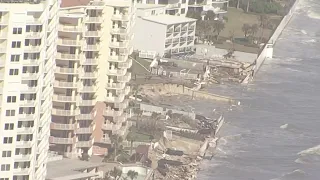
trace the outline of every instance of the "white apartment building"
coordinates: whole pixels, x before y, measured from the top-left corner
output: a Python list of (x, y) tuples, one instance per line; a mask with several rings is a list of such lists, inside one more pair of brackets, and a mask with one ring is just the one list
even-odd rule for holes
[(136, 22), (134, 28), (134, 41), (133, 39), (134, 50), (146, 52), (156, 52), (159, 56), (185, 53), (189, 53), (193, 50), (195, 35), (196, 19), (188, 18), (181, 16), (176, 16), (164, 14), (164, 7), (160, 5), (148, 4), (137, 4), (137, 15)]
[(55, 0), (0, 0), (0, 105), (0, 125), (0, 180), (44, 180), (46, 175), (47, 155), (49, 144), (48, 140), (50, 132), (51, 111), (52, 103), (51, 99), (53, 92), (53, 68), (55, 64), (54, 58), (56, 50), (57, 24), (58, 20), (56, 15), (59, 9), (59, 2)]
[(188, 1), (190, 0), (138, 0), (138, 3), (144, 4), (148, 4), (163, 5), (165, 6), (165, 13), (170, 15), (185, 16), (186, 16), (188, 9)]
[(188, 10), (190, 11), (194, 11), (202, 13), (202, 12), (213, 11), (216, 17), (216, 20), (223, 20), (223, 18), (227, 12), (227, 9), (229, 5), (229, 0), (189, 0), (188, 5)]
[(58, 152), (68, 157), (79, 157), (81, 153), (96, 154), (104, 154), (108, 147), (110, 147), (110, 135), (117, 134), (123, 137), (127, 129), (126, 119), (130, 116), (130, 112), (126, 111), (129, 102), (127, 96), (130, 91), (130, 87), (125, 84), (131, 80), (131, 74), (128, 70), (132, 64), (132, 60), (129, 56), (133, 51), (131, 42), (133, 37), (132, 29), (134, 21), (135, 6), (135, 2), (131, 0), (81, 0), (62, 0), (59, 18), (59, 26), (54, 88), (52, 116), (50, 144), (51, 150)]

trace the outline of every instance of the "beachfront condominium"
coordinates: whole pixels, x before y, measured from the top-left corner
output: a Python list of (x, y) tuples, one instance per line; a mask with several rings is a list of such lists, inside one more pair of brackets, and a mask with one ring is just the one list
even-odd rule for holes
[(132, 60), (129, 56), (133, 50), (131, 41), (133, 37), (132, 28), (134, 22), (135, 4), (134, 0), (62, 0), (59, 16), (58, 37), (53, 102), (50, 145), (50, 149), (71, 158), (77, 157), (83, 154), (104, 154), (110, 146), (111, 142), (110, 137), (114, 135), (124, 136), (128, 126), (126, 120), (130, 113), (126, 110), (128, 106), (128, 101), (127, 96), (130, 91), (130, 87), (126, 84), (131, 80), (131, 74), (128, 70), (132, 64)]
[(56, 50), (56, 42), (57, 32), (56, 28), (58, 20), (56, 15), (59, 8), (58, 0), (0, 0), (0, 109), (1, 114), (0, 119), (0, 180), (44, 180), (46, 175), (46, 164), (48, 155), (51, 114), (54, 75), (53, 68), (55, 63), (54, 58)]
[(229, 4), (229, 0), (189, 0), (188, 5), (188, 11), (193, 11), (195, 12), (204, 13), (203, 15), (207, 12), (212, 10), (215, 15), (215, 19), (218, 20), (223, 20), (224, 17), (227, 12), (227, 9)]
[(133, 44), (135, 50), (140, 51), (140, 56), (143, 57), (142, 52), (146, 52), (150, 54), (154, 52), (160, 56), (166, 56), (189, 53), (193, 51), (194, 47), (196, 20), (196, 19), (189, 18), (181, 16), (176, 16), (165, 14), (165, 6), (152, 4), (137, 4), (136, 22), (134, 28), (134, 37)]
[(165, 13), (169, 15), (186, 16), (188, 8), (188, 1), (191, 1), (189, 0), (138, 0), (138, 3), (145, 4), (166, 5), (165, 6)]

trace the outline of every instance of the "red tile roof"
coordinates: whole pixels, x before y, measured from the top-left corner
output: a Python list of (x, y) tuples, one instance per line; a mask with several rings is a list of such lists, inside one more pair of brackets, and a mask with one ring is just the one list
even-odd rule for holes
[(64, 8), (68, 7), (79, 6), (83, 6), (89, 4), (89, 2), (92, 0), (61, 0), (61, 4), (60, 7)]

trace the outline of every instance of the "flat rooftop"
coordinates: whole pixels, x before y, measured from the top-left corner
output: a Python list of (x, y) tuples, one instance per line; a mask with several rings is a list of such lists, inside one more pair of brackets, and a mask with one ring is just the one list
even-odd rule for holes
[(157, 4), (142, 4), (138, 3), (140, 4), (136, 4), (137, 9), (151, 9), (158, 8), (162, 8), (167, 7), (165, 5)]
[(48, 161), (47, 168), (47, 175), (46, 179), (49, 180), (62, 180), (66, 179), (70, 180), (80, 178), (92, 177), (96, 176), (96, 174), (90, 173), (83, 173), (79, 171), (79, 170), (104, 166), (104, 164), (102, 163), (96, 163), (74, 159), (70, 159), (64, 158), (65, 159), (49, 162)]
[(151, 21), (157, 23), (167, 25), (178, 24), (192, 22), (198, 21), (196, 19), (184, 17), (182, 16), (177, 16), (164, 14), (162, 15), (156, 15), (152, 16), (142, 17), (142, 19), (149, 21)]

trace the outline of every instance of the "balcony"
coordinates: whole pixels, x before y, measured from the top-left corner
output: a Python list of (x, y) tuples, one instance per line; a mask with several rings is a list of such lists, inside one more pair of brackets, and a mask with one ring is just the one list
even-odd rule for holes
[(40, 45), (38, 46), (26, 46), (24, 47), (24, 51), (27, 53), (36, 53), (41, 51), (41, 46)]
[(92, 120), (93, 119), (92, 114), (79, 114), (81, 115), (76, 115), (76, 120)]
[(124, 83), (107, 83), (106, 86), (108, 89), (124, 89), (126, 84)]
[(15, 162), (30, 161), (31, 161), (31, 154), (18, 154), (20, 155), (15, 155), (14, 158)]
[(58, 39), (58, 43), (57, 44), (61, 46), (81, 46), (81, 45), (80, 41), (74, 40), (62, 39)]
[(131, 68), (132, 64), (132, 59), (129, 58), (127, 62), (122, 62), (118, 64), (118, 68), (123, 69), (127, 69)]
[(63, 124), (51, 122), (50, 127), (51, 129), (56, 130), (75, 130), (77, 128), (77, 124)]
[(96, 104), (96, 100), (84, 100), (80, 99), (77, 101), (77, 105), (80, 106), (94, 106)]
[(166, 40), (165, 43), (166, 46), (168, 46), (172, 44), (172, 39), (168, 40)]
[(125, 35), (130, 33), (130, 28), (112, 28), (111, 31), (112, 34), (116, 34)]
[(36, 100), (30, 100), (24, 99), (26, 100), (21, 100), (19, 104), (21, 107), (35, 107), (37, 102)]
[(127, 118), (127, 114), (125, 113), (124, 112), (121, 116), (117, 116), (113, 117), (114, 121), (115, 121), (119, 123), (125, 122)]
[(37, 86), (35, 87), (25, 86), (21, 86), (20, 89), (21, 92), (24, 93), (37, 93), (38, 89), (39, 90)]
[(109, 75), (116, 76), (124, 76), (126, 74), (127, 70), (125, 69), (110, 69), (108, 70), (107, 71), (108, 76)]
[(41, 39), (42, 35), (42, 33), (40, 32), (26, 32), (25, 38), (28, 39)]
[(76, 131), (77, 134), (91, 134), (93, 131), (93, 127), (87, 127), (85, 128), (78, 128)]
[(90, 45), (89, 45), (85, 43), (82, 47), (82, 50), (85, 51), (99, 51), (100, 49), (100, 44), (92, 45), (94, 44)]
[(128, 72), (123, 76), (117, 76), (117, 81), (122, 82), (129, 82), (131, 79), (131, 74), (132, 73)]
[(193, 25), (188, 28), (188, 33), (191, 33), (195, 31), (195, 26)]
[(54, 144), (73, 144), (77, 141), (76, 140), (75, 138), (61, 138), (50, 136), (49, 141), (49, 143)]
[(103, 111), (103, 116), (108, 116), (112, 117), (117, 116), (121, 116), (123, 113), (123, 111), (115, 111), (114, 109), (108, 108)]
[(80, 85), (78, 87), (78, 92), (83, 92), (81, 93), (87, 92), (88, 93), (92, 92), (96, 92), (96, 86), (94, 85), (90, 86), (86, 86)]
[(22, 140), (20, 141), (16, 141), (16, 148), (31, 148), (33, 146), (34, 142), (35, 141), (26, 141)]
[(4, 76), (5, 76), (3, 71), (1, 72), (0, 73), (0, 80), (4, 80)]
[(0, 25), (8, 25), (9, 21), (8, 20), (8, 16), (3, 16), (1, 17), (0, 18)]
[(34, 114), (19, 114), (18, 116), (18, 120), (21, 121), (32, 121), (36, 119), (36, 115)]
[(101, 138), (99, 142), (102, 143), (107, 144), (111, 144), (111, 141), (109, 137), (103, 137), (105, 138)]
[(53, 101), (58, 102), (67, 102), (71, 103), (72, 102), (76, 102), (76, 98), (73, 96), (60, 95), (54, 94), (53, 97)]
[(63, 25), (59, 25), (59, 31), (64, 32), (82, 32), (82, 28), (78, 26), (73, 26)]
[(76, 147), (81, 148), (85, 148), (85, 147), (89, 148), (93, 146), (93, 144), (92, 140), (88, 141), (79, 141), (76, 143)]
[(95, 72), (88, 72), (80, 71), (79, 74), (79, 78), (82, 79), (93, 79), (97, 78), (98, 74)]
[(42, 60), (36, 59), (25, 59), (27, 60), (22, 60), (22, 64), (25, 66), (39, 66), (41, 61)]
[(116, 94), (119, 95), (119, 94), (128, 95), (130, 92), (130, 86), (126, 86), (125, 88), (120, 90), (116, 90)]
[(88, 17), (85, 19), (85, 23), (102, 23), (103, 21), (102, 17)]
[(57, 59), (62, 60), (68, 60), (66, 61), (72, 60), (74, 61), (79, 60), (81, 59), (80, 55), (72, 54), (64, 53), (60, 53), (58, 52), (56, 56)]
[(117, 96), (119, 97), (115, 96), (106, 96), (105, 99), (106, 102), (115, 103), (119, 103), (124, 101), (124, 94), (120, 94), (122, 95)]
[(111, 42), (110, 45), (111, 48), (126, 48), (130, 45), (129, 44), (128, 42), (121, 42), (113, 41), (115, 42)]
[(54, 87), (60, 88), (64, 88), (73, 89), (77, 88), (77, 84), (73, 82), (58, 81), (54, 81)]
[(122, 54), (120, 55), (113, 55), (109, 56), (109, 61), (114, 62), (123, 62), (127, 61), (128, 57), (126, 54)]
[(121, 128), (121, 124), (120, 124), (106, 123), (108, 124), (103, 124), (102, 127), (103, 130), (116, 131), (120, 129)]
[(40, 19), (41, 18), (30, 18), (26, 20), (26, 24), (29, 25), (42, 25), (43, 24)]
[(181, 4), (179, 3), (175, 3), (173, 4), (169, 4), (165, 7), (168, 9), (176, 9), (181, 7)]
[(23, 168), (14, 168), (13, 170), (13, 174), (17, 176), (29, 175), (31, 172), (31, 168), (27, 167)]
[(87, 31), (84, 33), (84, 37), (100, 37), (101, 35), (101, 31)]
[(0, 55), (2, 53), (6, 53), (6, 47), (2, 46), (0, 46)]
[(33, 134), (35, 130), (33, 127), (20, 127), (22, 128), (17, 128), (17, 133), (20, 134)]
[(77, 74), (78, 73), (76, 68), (70, 68), (56, 67), (55, 72), (55, 73), (60, 74)]
[(111, 20), (116, 21), (129, 21), (130, 20), (130, 16), (129, 15), (119, 14), (113, 14)]
[(79, 114), (81, 112), (78, 110), (67, 110), (52, 108), (52, 115), (61, 116), (74, 116)]
[(22, 73), (22, 80), (38, 80), (38, 79), (40, 75), (40, 73)]
[(98, 59), (84, 58), (80, 61), (81, 66), (82, 65), (98, 65)]

